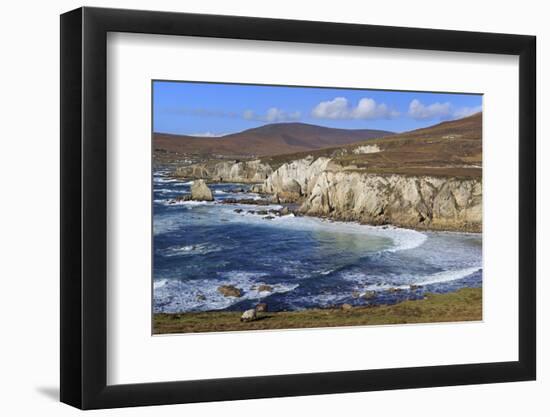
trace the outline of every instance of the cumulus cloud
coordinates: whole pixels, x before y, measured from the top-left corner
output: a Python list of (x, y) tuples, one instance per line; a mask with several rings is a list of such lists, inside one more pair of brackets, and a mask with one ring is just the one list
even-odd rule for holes
[(452, 109), (451, 103), (447, 102), (445, 103), (441, 103), (437, 102), (429, 105), (425, 105), (418, 100), (415, 99), (410, 102), (408, 112), (409, 116), (417, 120), (425, 120), (437, 118), (441, 119), (450, 117)]
[(265, 114), (259, 114), (251, 110), (247, 110), (243, 112), (243, 118), (247, 120), (266, 122), (270, 123), (281, 122), (296, 121), (301, 118), (301, 114), (299, 111), (291, 112), (289, 113), (275, 107), (271, 107), (273, 108), (269, 108)]
[(345, 97), (337, 97), (332, 100), (321, 102), (314, 107), (311, 113), (313, 117), (321, 119), (384, 119), (396, 117), (400, 114), (396, 111), (391, 109), (385, 104), (378, 104), (373, 98), (362, 98), (354, 108)]
[(427, 120), (438, 119), (442, 120), (457, 119), (469, 116), (482, 110), (482, 106), (455, 108), (450, 102), (440, 103), (438, 102), (427, 105), (424, 104), (417, 99), (413, 99), (409, 104), (408, 115), (417, 120)]

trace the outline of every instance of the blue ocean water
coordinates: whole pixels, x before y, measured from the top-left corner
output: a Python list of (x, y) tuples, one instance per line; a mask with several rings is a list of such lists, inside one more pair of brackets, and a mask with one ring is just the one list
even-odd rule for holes
[[(294, 310), (317, 307), (327, 307), (348, 303), (354, 305), (393, 303), (407, 299), (423, 298), (425, 292), (449, 292), (464, 287), (479, 287), (482, 283), (482, 239), (480, 234), (440, 232), (422, 232), (391, 227), (377, 227), (290, 215), (270, 219), (254, 212), (281, 206), (267, 206), (224, 204), (226, 198), (259, 198), (256, 194), (248, 192), (249, 186), (241, 184), (209, 184), (215, 196), (215, 202), (172, 202), (175, 197), (189, 193), (191, 183), (170, 178), (167, 171), (160, 169), (154, 172), (153, 229), (154, 233), (153, 308), (155, 312), (176, 312), (248, 309), (261, 301), (268, 304), (270, 311)], [(232, 285), (242, 290), (242, 297), (225, 297), (216, 290), (222, 285)], [(258, 292), (258, 287), (263, 284), (270, 285), (271, 291)], [(233, 192), (240, 187), (246, 192)]]

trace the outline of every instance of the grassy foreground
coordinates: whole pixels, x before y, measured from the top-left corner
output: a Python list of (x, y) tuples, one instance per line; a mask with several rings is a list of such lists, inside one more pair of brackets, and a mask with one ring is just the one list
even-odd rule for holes
[(417, 323), (468, 321), (478, 321), (482, 319), (482, 288), (465, 288), (456, 292), (444, 294), (427, 294), (425, 299), (405, 301), (394, 305), (355, 307), (347, 310), (334, 308), (330, 309), (311, 309), (299, 311), (267, 313), (258, 313), (258, 319), (251, 322), (240, 322), (241, 312), (212, 312), (169, 314), (160, 313), (154, 315), (153, 334), (178, 333), (213, 332), (278, 329), (332, 327), (364, 325), (375, 325)]

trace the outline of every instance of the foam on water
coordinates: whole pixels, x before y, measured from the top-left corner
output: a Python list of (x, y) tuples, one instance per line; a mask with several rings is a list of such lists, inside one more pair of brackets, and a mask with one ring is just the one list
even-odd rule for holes
[[(385, 282), (380, 280), (380, 277), (373, 277), (368, 274), (359, 272), (347, 273), (342, 274), (342, 278), (351, 281), (356, 282), (362, 285), (376, 279), (379, 282), (361, 287), (368, 291), (386, 291), (393, 288), (405, 290), (410, 288), (411, 285), (419, 285), (423, 286), (448, 282), (459, 280), (473, 274), (481, 269), (481, 265), (471, 267), (439, 272), (433, 274), (414, 276), (416, 275), (403, 275), (388, 277)], [(387, 281), (394, 281), (393, 284)]]
[(190, 245), (172, 246), (159, 251), (163, 256), (170, 257), (177, 256), (198, 255), (202, 255), (223, 250), (220, 246), (212, 244), (206, 243), (200, 243), (198, 244)]
[[(154, 282), (154, 312), (207, 311), (225, 309), (234, 304), (244, 301), (259, 301), (267, 296), (289, 292), (297, 288), (299, 284), (282, 283), (268, 284), (274, 290), (258, 292), (257, 288), (266, 282), (261, 281), (264, 274), (245, 271), (230, 271), (222, 274), (216, 279), (201, 279), (184, 281), (163, 279)], [(241, 289), (242, 297), (226, 297), (217, 290), (221, 285), (231, 285)]]
[[(426, 234), (414, 230), (385, 226), (378, 226), (362, 225), (358, 223), (350, 222), (331, 221), (312, 217), (301, 216), (297, 217), (294, 213), (269, 220), (268, 224), (274, 227), (282, 227), (297, 230), (318, 231), (359, 235), (367, 235), (391, 239), (393, 243), (393, 247), (384, 249), (391, 252), (401, 251), (415, 248), (423, 244), (427, 238)], [(261, 221), (265, 223), (265, 218), (244, 211), (237, 216), (254, 222)], [(272, 209), (270, 208), (279, 209), (283, 206), (274, 206), (262, 206), (262, 209)]]

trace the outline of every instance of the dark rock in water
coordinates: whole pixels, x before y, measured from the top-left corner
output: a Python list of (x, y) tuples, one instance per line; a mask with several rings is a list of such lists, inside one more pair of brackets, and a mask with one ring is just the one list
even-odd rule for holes
[(231, 193), (241, 193), (245, 192), (244, 188), (235, 188), (230, 190)]
[(245, 198), (241, 199), (231, 198), (227, 198), (222, 201), (225, 204), (237, 204), (258, 205), (269, 205), (269, 201), (261, 199)]
[(415, 290), (422, 288), (422, 285), (411, 284), (410, 286), (410, 290), (414, 291)]
[(341, 309), (345, 311), (348, 311), (353, 309), (353, 306), (350, 304), (346, 303), (341, 305)]
[(268, 213), (268, 211), (266, 210), (260, 210), (256, 211), (256, 214), (261, 215), (267, 215)]
[(401, 288), (397, 288), (393, 287), (388, 289), (388, 292), (393, 293), (403, 292)]
[(367, 290), (363, 296), (364, 299), (370, 299), (375, 298), (376, 294), (376, 292), (371, 290), (368, 291)]
[(242, 315), (240, 319), (241, 322), (246, 322), (253, 321), (257, 318), (255, 309), (248, 309), (250, 310), (246, 310)]
[(219, 287), (218, 287), (217, 291), (226, 297), (241, 297), (242, 295), (242, 291), (238, 288), (232, 285), (224, 285)]
[(290, 211), (288, 207), (284, 207), (279, 211), (280, 215), (286, 215), (290, 214)]
[(268, 310), (268, 308), (267, 303), (258, 303), (255, 307), (256, 312), (267, 312)]
[(270, 215), (267, 216), (263, 218), (267, 220), (271, 220), (275, 219), (275, 217)]
[(237, 213), (239, 213), (243, 212), (243, 209), (238, 208), (233, 210), (233, 211)]
[(188, 201), (192, 200), (192, 199), (191, 195), (187, 194), (185, 195), (183, 195), (175, 197), (175, 198), (168, 203), (173, 204), (177, 202)]
[(206, 296), (203, 294), (197, 294), (196, 299), (198, 301), (204, 301), (206, 300)]
[(359, 298), (360, 296), (360, 292), (358, 291), (353, 291), (352, 293), (352, 297), (355, 298)]
[(259, 292), (263, 292), (268, 291), (266, 292), (271, 292), (273, 291), (273, 287), (269, 285), (265, 284), (264, 284), (257, 286), (257, 291)]

